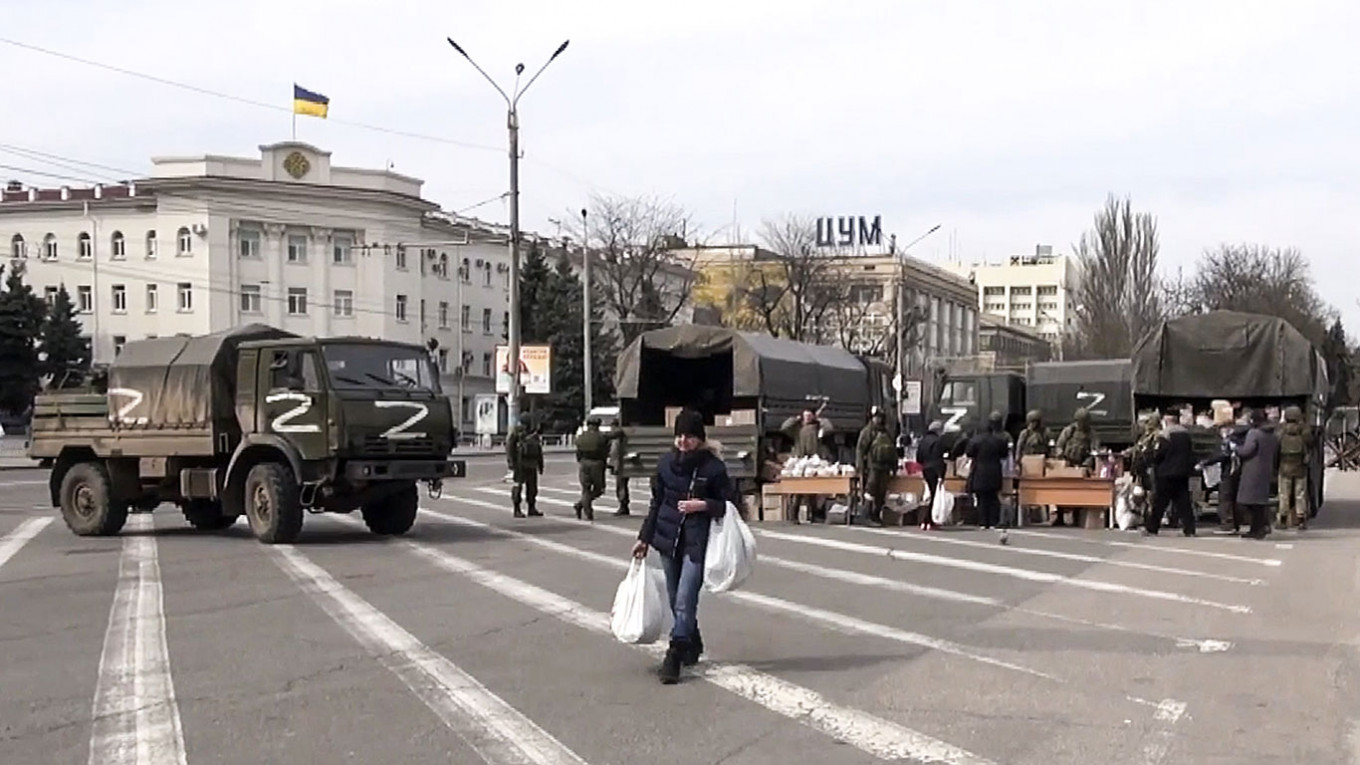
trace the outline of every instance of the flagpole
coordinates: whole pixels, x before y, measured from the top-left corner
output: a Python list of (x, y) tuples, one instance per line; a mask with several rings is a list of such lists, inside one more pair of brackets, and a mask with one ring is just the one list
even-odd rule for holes
[(297, 115), (295, 110), (292, 116), (292, 140), (296, 142), (296, 117)]

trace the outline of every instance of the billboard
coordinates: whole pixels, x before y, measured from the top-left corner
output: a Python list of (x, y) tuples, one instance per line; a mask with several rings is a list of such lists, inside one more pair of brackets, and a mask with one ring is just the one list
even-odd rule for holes
[[(520, 345), (520, 367), (521, 383), (526, 394), (535, 395), (545, 395), (551, 393), (551, 347), (544, 345)], [(512, 374), (509, 365), (509, 351), (507, 345), (497, 345), (495, 355), (496, 377), (496, 393), (507, 394), (511, 391)]]

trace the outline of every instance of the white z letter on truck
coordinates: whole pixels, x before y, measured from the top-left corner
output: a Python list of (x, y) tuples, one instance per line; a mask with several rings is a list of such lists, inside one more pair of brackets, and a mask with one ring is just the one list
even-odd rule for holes
[(428, 407), (421, 403), (405, 401), (375, 401), (374, 406), (381, 409), (396, 408), (405, 408), (413, 410), (414, 414), (404, 421), (390, 428), (382, 433), (380, 437), (392, 440), (410, 440), (426, 437), (426, 432), (408, 432), (408, 429), (425, 419), (429, 413)]
[(268, 395), (265, 399), (266, 403), (275, 403), (281, 401), (289, 401), (298, 402), (297, 406), (282, 413), (271, 421), (271, 429), (277, 433), (320, 433), (320, 426), (314, 423), (308, 424), (291, 424), (293, 420), (306, 414), (310, 409), (313, 402), (310, 396), (302, 393), (292, 392), (281, 392)]
[(145, 394), (143, 392), (127, 388), (110, 388), (107, 393), (108, 397), (125, 397), (129, 400), (110, 414), (111, 421), (135, 424), (146, 424), (149, 420), (145, 417), (130, 417), (130, 413), (140, 405), (144, 399)]

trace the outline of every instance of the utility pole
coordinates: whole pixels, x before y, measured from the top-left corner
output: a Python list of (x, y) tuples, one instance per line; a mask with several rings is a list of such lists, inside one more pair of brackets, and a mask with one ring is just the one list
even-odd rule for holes
[[(905, 259), (907, 250), (938, 230), (942, 226), (936, 225), (895, 253), (896, 275), (895, 283), (896, 287), (895, 299), (896, 375), (895, 385), (896, 391), (897, 416), (900, 423), (904, 417), (905, 375), (905, 313), (904, 308), (906, 287), (905, 270)], [(895, 251), (896, 240), (895, 235), (892, 240)]]
[(592, 331), (592, 294), (591, 255), (588, 242), (588, 209), (582, 208), (581, 213), (583, 228), (582, 242), (583, 246), (582, 258), (583, 288), (583, 358), (584, 380), (584, 401), (585, 415), (587, 419), (593, 407), (593, 354)]
[(519, 79), (525, 68), (521, 62), (515, 66), (516, 82), (511, 94), (507, 94), (452, 38), (446, 38), (450, 45), (472, 65), (500, 94), (507, 106), (507, 126), (509, 137), (510, 179), (510, 235), (509, 239), (510, 271), (509, 323), (507, 328), (508, 354), (507, 362), (511, 371), (511, 385), (507, 397), (507, 408), (510, 427), (517, 425), (520, 417), (520, 398), (522, 390), (519, 264), (520, 233), (519, 224), (519, 124), (517, 105), (520, 98), (549, 65), (567, 48), (569, 41), (564, 41), (523, 87), (519, 88)]

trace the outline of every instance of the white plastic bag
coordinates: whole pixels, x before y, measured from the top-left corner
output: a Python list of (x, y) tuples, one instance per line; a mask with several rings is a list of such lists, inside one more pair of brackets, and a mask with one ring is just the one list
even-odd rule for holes
[(932, 501), (931, 508), (932, 522), (936, 525), (946, 525), (951, 522), (955, 498), (953, 494), (941, 486), (936, 493)]
[(712, 592), (724, 592), (736, 589), (751, 575), (756, 557), (756, 540), (753, 533), (733, 504), (728, 501), (723, 519), (713, 521), (706, 548), (704, 579), (706, 589)]
[(611, 627), (614, 635), (620, 642), (632, 644), (648, 644), (656, 642), (663, 634), (669, 609), (669, 601), (664, 570), (659, 558), (652, 552), (645, 559), (632, 559), (627, 575), (617, 588), (611, 615)]

